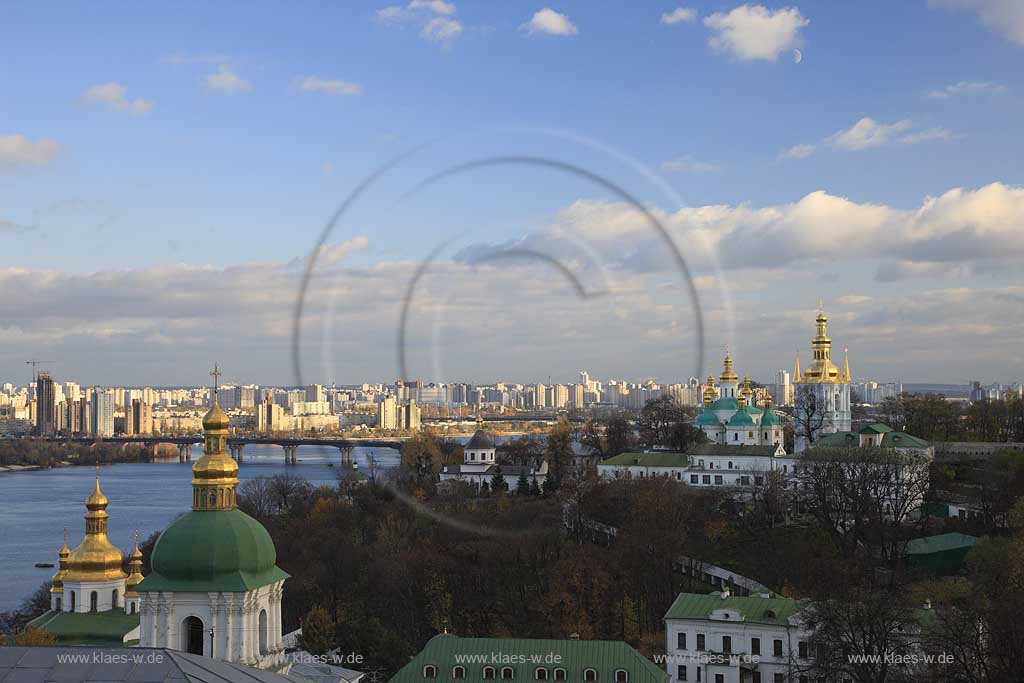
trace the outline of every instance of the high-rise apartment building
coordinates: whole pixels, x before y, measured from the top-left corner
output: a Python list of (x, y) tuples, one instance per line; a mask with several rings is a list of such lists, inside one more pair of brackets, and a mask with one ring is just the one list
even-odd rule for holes
[(114, 392), (108, 389), (95, 388), (92, 393), (90, 433), (95, 436), (107, 438), (114, 435)]
[(39, 372), (36, 381), (36, 391), (37, 397), (35, 423), (37, 436), (54, 436), (56, 432), (55, 424), (56, 412), (56, 404), (53, 378), (46, 372)]

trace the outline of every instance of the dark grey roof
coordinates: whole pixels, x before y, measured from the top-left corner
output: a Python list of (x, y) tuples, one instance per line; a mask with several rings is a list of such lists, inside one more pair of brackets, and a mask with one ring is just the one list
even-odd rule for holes
[(298, 679), (205, 657), (166, 649), (136, 648), (115, 648), (99, 649), (79, 647), (0, 647), (0, 683), (44, 683), (57, 682), (98, 683), (102, 682), (143, 683), (187, 682), (192, 683), (295, 683)]
[(530, 476), (537, 474), (531, 466), (525, 466), (504, 464), (498, 465), (490, 465), (487, 469), (482, 471), (475, 469), (465, 472), (462, 471), (462, 465), (458, 464), (444, 465), (443, 473), (453, 475), (469, 475), (492, 476), (498, 472), (499, 466), (502, 475), (507, 479), (510, 476), (518, 477), (522, 472)]
[(482, 429), (478, 429), (464, 448), (475, 449), (490, 449), (495, 448), (495, 444), (489, 435)]

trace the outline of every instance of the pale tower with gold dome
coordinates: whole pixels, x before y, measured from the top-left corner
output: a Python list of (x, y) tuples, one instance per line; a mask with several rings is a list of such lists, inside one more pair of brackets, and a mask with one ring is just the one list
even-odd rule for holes
[(812, 341), (812, 363), (802, 372), (798, 355), (794, 367), (794, 420), (796, 425), (795, 452), (805, 451), (819, 435), (851, 431), (852, 419), (850, 398), (851, 380), (848, 355), (844, 358), (844, 366), (841, 370), (831, 359), (832, 342), (827, 333), (827, 317), (820, 303), (816, 322), (816, 333)]
[(282, 638), (281, 607), (284, 581), (290, 576), (276, 565), (276, 550), (268, 531), (257, 521), (237, 508), (238, 465), (227, 453), (229, 420), (217, 402), (216, 379), (220, 374), (215, 365), (214, 404), (203, 419), (205, 454), (192, 465), (192, 511), (176, 519), (160, 536), (151, 555), (152, 572), (133, 588), (141, 600), (141, 646), (173, 649), (267, 669), (286, 668)]
[(91, 612), (105, 612), (124, 608), (124, 596), (127, 576), (122, 569), (123, 553), (111, 543), (107, 535), (108, 515), (106, 511), (109, 501), (100, 488), (98, 463), (93, 491), (86, 500), (85, 533), (83, 540), (74, 550), (68, 551), (65, 531), (65, 543), (59, 554), (60, 567), (53, 581), (51, 605), (55, 611), (82, 613)]

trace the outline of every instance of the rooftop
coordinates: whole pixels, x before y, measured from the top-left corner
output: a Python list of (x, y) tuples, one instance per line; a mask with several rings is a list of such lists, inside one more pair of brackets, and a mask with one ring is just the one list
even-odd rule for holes
[(653, 451), (651, 452), (625, 452), (603, 461), (599, 464), (607, 465), (653, 467), (687, 467), (689, 463), (688, 455), (682, 453), (663, 451)]
[(976, 537), (960, 533), (954, 532), (914, 539), (908, 542), (906, 548), (907, 555), (918, 555), (929, 554), (948, 550), (972, 547), (978, 542)]
[[(129, 683), (243, 683), (295, 683), (295, 679), (270, 672), (200, 656), (167, 649), (134, 648), (130, 649), (85, 650), (78, 648), (52, 647), (0, 647), (0, 681), (34, 682), (41, 681), (74, 681), (80, 683), (116, 682)], [(73, 658), (80, 661), (66, 661)]]
[(733, 445), (713, 443), (704, 443), (702, 444), (696, 444), (690, 447), (687, 454), (694, 456), (726, 455), (735, 456), (773, 456), (776, 450), (776, 446), (768, 445)]
[(711, 614), (717, 610), (726, 609), (733, 610), (739, 613), (744, 622), (785, 626), (789, 625), (789, 619), (800, 610), (800, 604), (796, 600), (777, 596), (773, 594), (769, 597), (762, 597), (760, 593), (746, 596), (727, 595), (724, 599), (719, 591), (706, 594), (692, 593), (680, 593), (666, 614), (664, 619), (687, 619), (710, 620)]
[(617, 641), (493, 638), (465, 638), (443, 633), (432, 638), (416, 656), (391, 679), (389, 683), (423, 683), (423, 666), (432, 665), (437, 666), (437, 682), (453, 681), (452, 669), (457, 660), (472, 662), (475, 657), (490, 657), (495, 653), (506, 655), (509, 661), (490, 663), (465, 663), (465, 682), (483, 681), (483, 667), (492, 666), (498, 671), (505, 666), (514, 669), (513, 680), (536, 681), (535, 670), (539, 666), (548, 669), (565, 668), (568, 681), (582, 681), (584, 669), (597, 668), (599, 681), (614, 681), (614, 671), (620, 669), (628, 671), (630, 683), (665, 683), (668, 674), (623, 641)]
[(41, 629), (54, 635), (60, 644), (75, 645), (121, 645), (124, 641), (124, 636), (140, 625), (140, 614), (128, 615), (122, 610), (116, 609), (104, 612), (91, 612), (81, 613), (48, 611), (29, 622), (28, 626)]

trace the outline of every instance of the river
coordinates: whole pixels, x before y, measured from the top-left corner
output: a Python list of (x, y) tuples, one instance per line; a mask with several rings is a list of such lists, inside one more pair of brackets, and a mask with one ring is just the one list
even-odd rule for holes
[[(85, 498), (92, 492), (94, 468), (75, 466), (48, 470), (0, 473), (0, 611), (12, 610), (44, 581), (48, 581), (56, 569), (33, 567), (36, 562), (50, 562), (56, 564), (64, 527), (68, 528), (68, 544), (72, 549), (81, 541), (84, 531)], [(138, 528), (141, 540), (162, 529), (174, 518), (191, 508), (191, 463), (178, 463), (176, 458), (172, 461), (102, 466), (100, 473), (102, 490), (109, 500), (109, 537), (114, 544), (127, 552), (131, 547), (134, 530)], [(268, 445), (246, 445), (239, 473), (240, 480), (286, 473), (304, 477), (315, 485), (335, 485), (340, 463), (339, 450), (305, 445), (297, 450), (298, 465), (285, 466), (282, 448)], [(354, 448), (354, 456), (363, 472), (367, 471), (367, 456), (372, 454), (380, 468), (393, 467), (399, 462), (398, 452), (385, 448)], [(194, 446), (193, 457), (198, 458), (203, 452)]]

